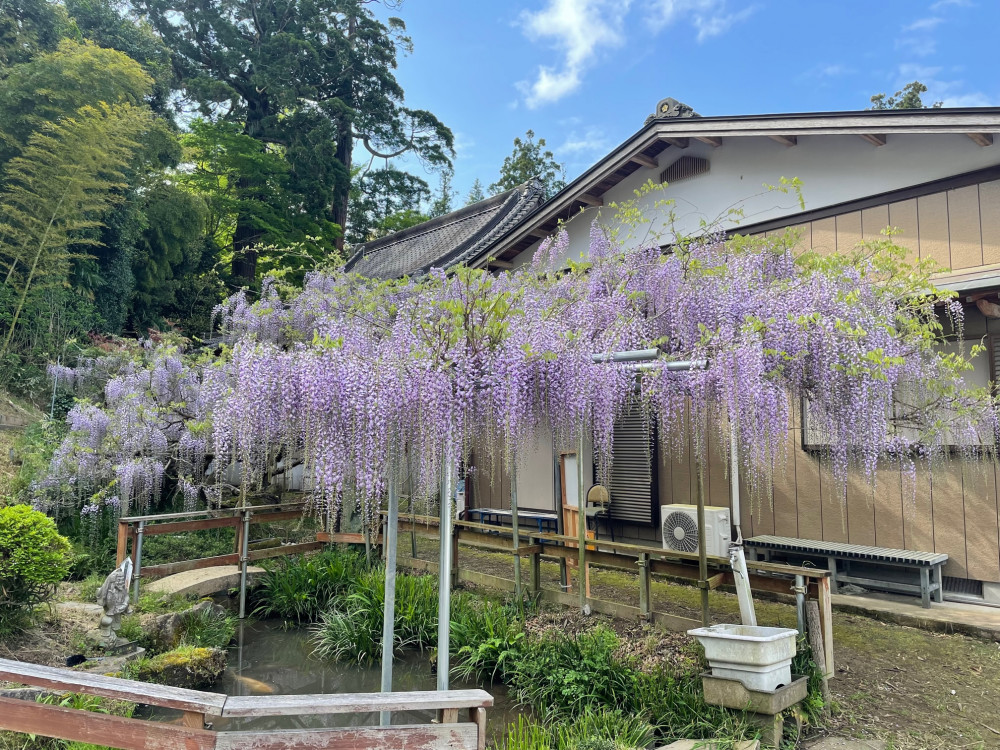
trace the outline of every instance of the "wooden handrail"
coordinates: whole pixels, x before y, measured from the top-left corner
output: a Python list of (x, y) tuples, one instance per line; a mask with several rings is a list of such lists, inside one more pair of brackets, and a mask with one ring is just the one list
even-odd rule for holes
[[(98, 743), (126, 750), (147, 750), (151, 747), (184, 747), (193, 750), (285, 750), (289, 747), (327, 749), (408, 747), (417, 750), (452, 748), (459, 750), (485, 749), (485, 709), (493, 705), (493, 697), (483, 689), (387, 693), (235, 696), (171, 687), (0, 658), (0, 679), (36, 687), (93, 695), (184, 711), (183, 727), (4, 697), (0, 697), (0, 729), (85, 742)], [(438, 710), (441, 723), (404, 726), (282, 731), (216, 732), (205, 729), (206, 718), (422, 711)], [(459, 723), (459, 709), (468, 710), (469, 722)]]
[(119, 518), (119, 523), (137, 523), (141, 521), (153, 522), (167, 520), (190, 518), (197, 516), (208, 515), (214, 517), (227, 517), (222, 514), (230, 513), (237, 516), (247, 510), (258, 512), (263, 510), (278, 509), (287, 509), (299, 507), (304, 507), (309, 504), (301, 500), (296, 502), (227, 508), (199, 510), (173, 513), (123, 517)]

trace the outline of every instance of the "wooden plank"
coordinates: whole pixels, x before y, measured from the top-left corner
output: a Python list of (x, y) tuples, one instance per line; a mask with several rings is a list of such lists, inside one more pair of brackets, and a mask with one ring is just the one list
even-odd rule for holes
[(837, 249), (837, 253), (849, 253), (858, 247), (863, 238), (861, 210), (835, 216)]
[[(317, 532), (316, 537), (317, 542), (331, 543), (360, 544), (364, 544), (365, 540), (364, 535), (360, 533), (334, 532)], [(382, 535), (380, 534), (372, 540), (372, 544), (378, 546), (382, 544)], [(436, 532), (433, 537), (437, 538)]]
[(255, 511), (251, 515), (250, 525), (275, 522), (285, 520), (300, 520), (303, 516), (303, 510), (290, 510), (286, 511), (261, 513)]
[(983, 258), (984, 264), (988, 265), (1000, 263), (1000, 181), (995, 180), (979, 184), (979, 191), (981, 227), (983, 246)]
[(992, 133), (975, 133), (971, 132), (966, 134), (972, 141), (981, 147), (987, 147), (993, 145), (994, 141), (994, 137)]
[(472, 723), (434, 724), (382, 727), (358, 727), (324, 730), (302, 730), (243, 732), (224, 732), (218, 734), (215, 746), (219, 750), (461, 750), (476, 750), (478, 743), (477, 725)]
[(280, 547), (258, 550), (254, 550), (249, 553), (248, 558), (251, 562), (260, 560), (289, 555), (293, 555), (321, 549), (326, 546), (324, 542), (315, 541), (310, 542), (286, 545)]
[(700, 137), (695, 137), (695, 140), (708, 145), (714, 148), (718, 148), (722, 145), (723, 139), (720, 137), (715, 137), (704, 136)]
[(126, 718), (9, 698), (0, 697), (0, 728), (23, 733), (127, 750), (159, 750), (163, 748), (183, 748), (187, 750), (211, 750), (216, 747), (216, 733), (205, 730)]
[(964, 462), (964, 493), (967, 566), (969, 578), (987, 581), (1000, 581), (1000, 556), (997, 497), (995, 469), (992, 461), (970, 461)]
[(949, 559), (944, 568), (945, 575), (964, 578), (968, 576), (966, 537), (966, 525), (964, 501), (962, 460), (948, 459), (935, 466), (933, 472), (932, 498), (933, 502), (933, 515), (934, 551), (949, 554)]
[(219, 716), (227, 699), (224, 695), (117, 678), (107, 676), (4, 659), (0, 659), (0, 679), (26, 685), (144, 703), (150, 705)]
[(836, 237), (836, 217), (829, 217), (824, 219), (820, 219), (812, 222), (812, 231), (811, 235), (812, 249), (819, 254), (824, 255), (829, 255), (836, 252), (837, 248)]
[(866, 141), (876, 147), (885, 146), (888, 137), (884, 134), (860, 133), (859, 136)]
[(577, 196), (576, 200), (590, 206), (604, 206), (603, 200), (601, 197), (585, 193)]
[[(119, 522), (134, 523), (141, 521), (162, 521), (201, 516), (219, 517), (224, 514), (229, 514), (239, 516), (244, 508), (232, 508), (221, 510), (201, 510), (172, 513), (122, 517)], [(303, 508), (308, 504), (303, 501), (297, 501), (246, 507), (256, 512), (260, 512), (273, 509), (279, 509), (286, 511), (292, 508)]]
[(828, 570), (809, 567), (804, 567), (768, 562), (747, 560), (747, 566), (750, 571), (754, 570), (778, 574), (792, 577), (799, 575), (809, 578), (828, 578), (830, 574)]
[(239, 554), (233, 553), (200, 559), (146, 566), (142, 566), (142, 577), (163, 577), (177, 573), (191, 570), (195, 570), (224, 565), (239, 565)]
[(861, 225), (862, 237), (864, 241), (877, 240), (883, 237), (882, 233), (886, 228), (890, 226), (889, 207), (886, 203), (882, 205), (861, 210)]
[[(794, 429), (794, 448), (792, 454), (794, 462), (796, 481), (795, 487), (798, 534), (805, 538), (823, 539), (821, 496), (818, 458), (803, 450), (801, 429)], [(795, 404), (796, 413), (801, 412), (801, 405)]]
[(917, 197), (919, 232), (920, 259), (933, 259), (943, 268), (950, 268), (951, 264), (949, 241), (947, 200), (945, 192)]
[(917, 202), (915, 198), (908, 200), (889, 204), (889, 224), (901, 231), (893, 236), (893, 241), (908, 250), (908, 257), (915, 260), (919, 257), (919, 243)]
[(462, 690), (367, 693), (231, 696), (226, 701), (221, 715), (228, 718), (292, 715), (336, 714), (387, 711), (410, 711), (460, 708), (491, 707), (495, 701), (488, 692), (478, 689)]
[(680, 149), (686, 149), (689, 145), (689, 137), (665, 137), (661, 139), (670, 146)]
[(144, 536), (150, 536), (174, 533), (188, 532), (228, 527), (237, 528), (242, 524), (242, 519), (238, 517), (205, 519), (154, 524), (148, 522), (144, 529)]
[(983, 265), (983, 251), (979, 204), (978, 184), (947, 191), (950, 248), (951, 246), (951, 268), (955, 270)]

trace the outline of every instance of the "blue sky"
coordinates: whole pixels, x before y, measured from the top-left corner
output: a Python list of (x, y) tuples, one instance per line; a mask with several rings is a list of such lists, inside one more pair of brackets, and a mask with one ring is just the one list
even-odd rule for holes
[(492, 183), (514, 139), (530, 129), (544, 139), (572, 179), (641, 127), (659, 99), (671, 95), (705, 115), (864, 109), (873, 93), (892, 93), (914, 79), (930, 87), (924, 102), (943, 101), (946, 106), (987, 106), (1000, 104), (997, 56), (1000, 1), (987, 0), (657, 0), (407, 0), (391, 13), (376, 5), (376, 13), (403, 17), (415, 49), (400, 59), (397, 76), (406, 93), (407, 106), (432, 110), (456, 135), (455, 187), (460, 206), (474, 179)]

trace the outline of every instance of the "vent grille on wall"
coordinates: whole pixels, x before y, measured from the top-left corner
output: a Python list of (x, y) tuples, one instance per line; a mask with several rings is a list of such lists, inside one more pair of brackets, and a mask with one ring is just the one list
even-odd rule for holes
[(943, 586), (945, 594), (957, 594), (982, 598), (983, 596), (983, 586), (982, 581), (948, 576), (943, 576)]
[(683, 156), (677, 160), (663, 170), (660, 175), (660, 182), (670, 184), (702, 174), (709, 172), (710, 163), (709, 160), (701, 157)]

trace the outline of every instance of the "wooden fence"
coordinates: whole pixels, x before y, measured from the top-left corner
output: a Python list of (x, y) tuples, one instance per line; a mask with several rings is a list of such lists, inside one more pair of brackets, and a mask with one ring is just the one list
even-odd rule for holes
[[(527, 590), (540, 599), (570, 606), (578, 605), (579, 597), (562, 590), (556, 591), (544, 589), (541, 584), (540, 565), (542, 558), (571, 563), (578, 558), (578, 537), (520, 529), (519, 536), (522, 541), (515, 550), (512, 529), (508, 527), (457, 520), (452, 540), (452, 584), (462, 581), (514, 591), (522, 582), (462, 568), (459, 555), (460, 544), (495, 552), (529, 558)], [(592, 610), (616, 616), (654, 622), (672, 630), (683, 631), (701, 626), (701, 621), (653, 609), (650, 585), (652, 573), (697, 583), (699, 577), (698, 554), (599, 540), (587, 545), (587, 566), (627, 571), (636, 574), (639, 591), (639, 607), (587, 596), (586, 600)], [(749, 582), (753, 591), (789, 596), (796, 594), (797, 582), (801, 584), (800, 593), (817, 601), (820, 615), (820, 626), (827, 677), (835, 676), (829, 571), (748, 560)], [(399, 522), (399, 532), (438, 539), (438, 517), (407, 514)], [(728, 558), (709, 556), (710, 575), (705, 583), (710, 590), (735, 584)], [(438, 571), (437, 562), (412, 559), (400, 563), (424, 571)], [(517, 565), (515, 575), (521, 571)]]
[[(410, 750), (485, 750), (485, 709), (493, 704), (493, 697), (483, 690), (422, 691), (393, 693), (232, 696), (164, 686), (8, 660), (0, 658), (0, 679), (52, 691), (87, 694), (183, 711), (181, 725), (175, 725), (109, 715), (14, 698), (0, 697), (0, 729), (130, 750), (152, 750), (160, 748), (183, 748), (187, 750), (388, 750), (395, 747)], [(212, 720), (219, 717), (261, 717), (427, 711), (437, 711), (438, 723), (300, 730), (212, 731)], [(468, 721), (460, 721), (460, 712), (465, 712)]]

